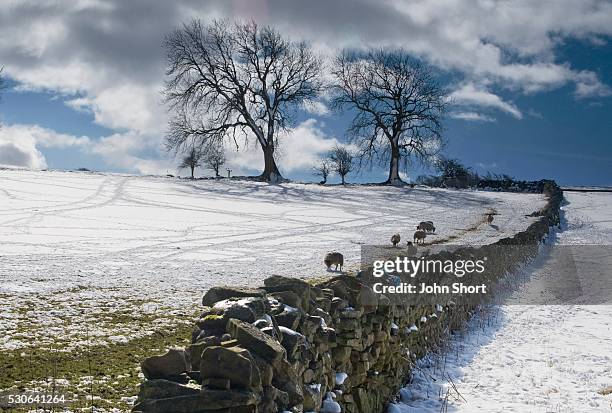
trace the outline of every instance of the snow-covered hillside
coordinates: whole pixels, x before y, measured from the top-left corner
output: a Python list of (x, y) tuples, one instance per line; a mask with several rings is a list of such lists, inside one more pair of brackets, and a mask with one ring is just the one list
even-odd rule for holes
[[(562, 412), (612, 412), (612, 394), (599, 394), (612, 385), (612, 297), (609, 293), (612, 281), (609, 256), (600, 261), (600, 268), (591, 268), (597, 281), (607, 283), (607, 292), (593, 285), (581, 285), (587, 298), (597, 297), (597, 302), (607, 305), (506, 305), (495, 307), (472, 320), (466, 333), (452, 337), (448, 347), (438, 354), (419, 361), (412, 384), (401, 391), (401, 403), (390, 406), (389, 413), (428, 412), (531, 412), (535, 413)], [(549, 238), (555, 245), (612, 245), (612, 193), (585, 193), (565, 192), (566, 203), (563, 207), (562, 229)], [(510, 302), (520, 302), (520, 297), (553, 285), (554, 279), (564, 270), (549, 271), (554, 264), (549, 247), (544, 247), (541, 256), (527, 270), (528, 281), (509, 298)]]
[[(425, 189), (406, 189), (371, 186), (323, 187), (316, 185), (293, 184), (273, 185), (242, 181), (192, 181), (167, 178), (88, 173), (5, 171), (0, 172), (0, 303), (2, 307), (0, 348), (20, 348), (35, 340), (39, 346), (64, 341), (68, 347), (79, 344), (87, 320), (97, 320), (94, 333), (98, 342), (127, 341), (137, 332), (150, 335), (160, 325), (171, 323), (184, 308), (197, 303), (206, 289), (219, 284), (255, 285), (271, 274), (308, 277), (327, 274), (321, 260), (330, 249), (345, 253), (347, 268), (357, 268), (361, 243), (388, 243), (391, 235), (398, 231), (407, 240), (420, 220), (435, 220), (437, 233), (428, 240), (443, 240), (453, 237), (453, 242), (475, 243), (490, 242), (526, 228), (533, 219), (524, 216), (543, 206), (543, 196), (535, 195)], [(127, 311), (150, 314), (152, 322), (137, 326), (105, 323), (111, 313)], [(483, 213), (497, 211), (493, 227), (483, 224)]]

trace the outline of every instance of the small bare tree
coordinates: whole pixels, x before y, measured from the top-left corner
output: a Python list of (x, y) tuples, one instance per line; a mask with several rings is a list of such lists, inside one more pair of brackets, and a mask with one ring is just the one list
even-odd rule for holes
[(179, 168), (183, 169), (184, 168), (189, 168), (191, 172), (191, 179), (194, 179), (194, 172), (195, 168), (201, 166), (202, 153), (199, 149), (195, 147), (191, 147), (188, 153), (183, 158)]
[(224, 149), (222, 145), (213, 145), (208, 148), (205, 153), (203, 158), (203, 162), (207, 169), (212, 169), (215, 173), (215, 177), (221, 177), (219, 172), (222, 166), (225, 164), (226, 160)]
[(345, 176), (353, 170), (354, 166), (352, 153), (344, 147), (337, 144), (330, 153), (329, 158), (332, 164), (333, 171), (337, 173), (341, 178), (341, 182), (343, 186), (345, 183)]
[(335, 77), (333, 106), (337, 109), (353, 109), (355, 113), (348, 131), (352, 140), (358, 144), (360, 161), (370, 163), (375, 157), (381, 162), (389, 161), (389, 172), (387, 184), (402, 184), (398, 169), (402, 160), (406, 166), (411, 156), (423, 160), (428, 160), (440, 150), (442, 145), (441, 135), (442, 129), (441, 119), (446, 107), (445, 95), (426, 68), (401, 50), (392, 52), (381, 50), (373, 50), (362, 55), (345, 51), (336, 58), (333, 71)]
[(322, 177), (322, 181), (319, 182), (322, 185), (326, 184), (329, 175), (332, 171), (332, 166), (331, 162), (329, 158), (324, 158), (319, 161), (312, 169), (312, 173), (316, 176)]
[(167, 142), (169, 148), (180, 148), (192, 138), (199, 141), (200, 146), (227, 138), (232, 139), (238, 147), (237, 136), (243, 136), (246, 143), (254, 136), (264, 155), (264, 170), (259, 178), (266, 181), (276, 181), (282, 179), (274, 157), (279, 132), (293, 125), (292, 113), (301, 105), (318, 97), (321, 89), (321, 60), (306, 43), (287, 40), (271, 27), (260, 27), (253, 22), (232, 24), (227, 21), (214, 21), (207, 26), (199, 20), (194, 20), (166, 36), (165, 45), (168, 65), (165, 97), (175, 115), (171, 122)]

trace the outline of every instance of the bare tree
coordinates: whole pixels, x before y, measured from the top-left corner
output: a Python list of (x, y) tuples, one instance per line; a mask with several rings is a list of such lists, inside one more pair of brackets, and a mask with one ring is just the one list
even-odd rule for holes
[(477, 185), (477, 175), (473, 173), (470, 167), (466, 167), (458, 160), (441, 157), (437, 162), (436, 167), (440, 173), (441, 182), (444, 186), (451, 187), (465, 188), (471, 185)]
[(353, 155), (349, 150), (342, 146), (336, 145), (330, 153), (329, 158), (332, 164), (333, 171), (340, 175), (342, 184), (343, 186), (345, 183), (345, 179), (346, 175), (352, 171), (354, 167), (353, 159)]
[(371, 163), (376, 157), (381, 162), (389, 162), (388, 184), (401, 184), (402, 180), (399, 176), (400, 163), (406, 166), (412, 156), (423, 161), (427, 160), (438, 152), (442, 145), (441, 134), (442, 130), (441, 119), (445, 111), (446, 103), (445, 95), (426, 68), (402, 51), (372, 50), (364, 54), (360, 54), (343, 51), (335, 60), (333, 74), (335, 78), (333, 106), (337, 109), (353, 109), (356, 113), (349, 127), (349, 136), (359, 147), (360, 162)]
[(319, 183), (323, 185), (326, 184), (329, 175), (332, 171), (332, 166), (330, 158), (324, 158), (319, 161), (312, 169), (313, 174), (316, 176), (320, 176), (323, 180)]
[(294, 110), (300, 105), (317, 97), (321, 89), (321, 59), (313, 53), (309, 45), (303, 42), (295, 43), (284, 38), (272, 27), (259, 27), (255, 22), (231, 24), (227, 21), (214, 21), (207, 26), (199, 20), (194, 20), (166, 36), (165, 44), (168, 65), (165, 97), (175, 115), (171, 122), (167, 142), (169, 148), (180, 148), (192, 137), (202, 143), (230, 138), (238, 146), (237, 136), (244, 137), (245, 144), (254, 136), (264, 155), (264, 170), (260, 176), (261, 180), (274, 181), (282, 179), (274, 157), (279, 132), (292, 125)]
[(221, 167), (225, 164), (226, 160), (224, 149), (222, 145), (213, 145), (208, 148), (205, 153), (203, 159), (203, 163), (208, 169), (212, 169), (215, 173), (215, 177), (220, 177), (219, 171)]
[(202, 154), (201, 150), (197, 148), (192, 146), (188, 153), (184, 157), (179, 167), (180, 169), (186, 168), (190, 168), (191, 172), (191, 179), (194, 179), (194, 170), (201, 165)]

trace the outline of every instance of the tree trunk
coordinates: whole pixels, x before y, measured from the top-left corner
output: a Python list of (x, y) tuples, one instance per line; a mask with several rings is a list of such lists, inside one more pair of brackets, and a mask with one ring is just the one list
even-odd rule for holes
[(345, 175), (341, 175), (341, 181), (342, 185), (345, 185)]
[(390, 162), (389, 175), (387, 183), (393, 185), (402, 185), (403, 183), (399, 175), (400, 152), (397, 141), (391, 140), (391, 158)]
[(283, 179), (277, 167), (274, 157), (274, 144), (269, 144), (263, 148), (264, 156), (264, 170), (260, 176), (261, 180), (263, 181), (275, 183), (279, 182)]
[(191, 166), (191, 179), (194, 179), (194, 171), (195, 167), (193, 166)]

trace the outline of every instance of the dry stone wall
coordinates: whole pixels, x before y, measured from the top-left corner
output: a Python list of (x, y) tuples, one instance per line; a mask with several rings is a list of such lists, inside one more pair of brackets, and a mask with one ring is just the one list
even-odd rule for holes
[[(473, 309), (471, 304), (406, 306), (373, 292), (360, 278), (337, 276), (314, 283), (295, 278), (271, 276), (258, 288), (215, 287), (206, 292), (202, 300), (203, 311), (193, 332), (191, 345), (184, 349), (171, 349), (165, 354), (142, 361), (142, 371), (146, 379), (141, 385), (134, 411), (152, 413), (327, 412), (369, 413), (383, 411), (386, 404), (406, 382), (414, 362), (444, 338), (449, 329), (458, 328), (470, 315)], [(558, 225), (562, 192), (553, 181), (543, 181), (539, 184), (548, 198), (547, 206), (533, 215), (541, 217), (525, 231), (497, 242), (493, 246), (506, 246), (503, 254), (495, 254), (494, 276), (502, 276), (536, 254), (539, 243), (553, 225)]]

